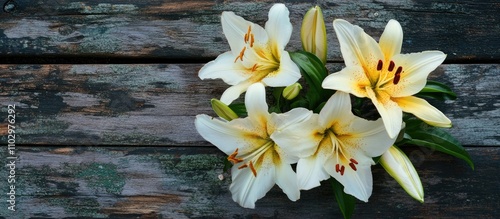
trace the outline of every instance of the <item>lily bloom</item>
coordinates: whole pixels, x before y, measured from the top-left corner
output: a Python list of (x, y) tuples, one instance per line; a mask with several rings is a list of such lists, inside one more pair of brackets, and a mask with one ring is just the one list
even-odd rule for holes
[(200, 69), (198, 76), (202, 79), (211, 79), (220, 78), (226, 83), (232, 86), (225, 91), (220, 99), (224, 104), (229, 104), (247, 90), (250, 85), (257, 82), (260, 82), (267, 86), (276, 87), (282, 87), (290, 85), (298, 81), (301, 75), (298, 67), (291, 59), (287, 51), (284, 50), (291, 36), (293, 27), (289, 19), (289, 12), (285, 5), (281, 4), (275, 4), (269, 11), (269, 19), (265, 25), (265, 29), (258, 25), (248, 21), (232, 12), (223, 12), (221, 19), (222, 27), (231, 49), (231, 51), (223, 53)]
[(344, 20), (337, 19), (333, 23), (346, 67), (341, 71), (328, 76), (323, 82), (322, 87), (330, 89), (338, 90), (350, 93), (358, 97), (366, 97), (370, 98), (383, 120), (389, 136), (394, 137), (400, 132), (402, 123), (402, 111), (412, 114), (431, 125), (442, 127), (451, 127), (451, 121), (441, 112), (423, 99), (412, 96), (424, 88), (428, 75), (440, 65), (445, 59), (446, 55), (440, 51), (426, 51), (418, 53), (400, 54), (403, 36), (402, 28), (398, 22), (394, 20), (389, 21), (378, 43), (360, 28)]
[(351, 111), (351, 104), (349, 94), (337, 91), (327, 102), (319, 114), (313, 114), (312, 118), (303, 123), (290, 126), (275, 134), (276, 141), (285, 150), (299, 144), (303, 152), (299, 154), (300, 158), (297, 165), (297, 173), (299, 188), (307, 190), (320, 185), (320, 181), (327, 179), (332, 176), (344, 186), (344, 192), (366, 202), (372, 193), (372, 184), (371, 165), (375, 164), (372, 158), (382, 155), (394, 142), (396, 138), (390, 138), (382, 124), (382, 120), (370, 121), (357, 117)]
[(290, 165), (297, 162), (301, 147), (288, 146), (289, 150), (283, 150), (282, 145), (275, 142), (274, 133), (291, 125), (305, 121), (311, 117), (312, 112), (303, 108), (297, 108), (283, 114), (268, 113), (268, 106), (266, 102), (265, 89), (264, 84), (256, 83), (249, 87), (245, 97), (245, 104), (247, 109), (248, 117), (244, 118), (238, 118), (228, 121), (204, 115), (197, 115), (195, 122), (196, 128), (200, 135), (228, 155), (228, 160), (234, 164), (231, 170), (232, 180), (230, 190), (234, 201), (247, 208), (254, 208), (256, 200), (261, 198), (276, 184), (280, 187), (290, 200), (295, 201), (300, 197), (296, 174)]

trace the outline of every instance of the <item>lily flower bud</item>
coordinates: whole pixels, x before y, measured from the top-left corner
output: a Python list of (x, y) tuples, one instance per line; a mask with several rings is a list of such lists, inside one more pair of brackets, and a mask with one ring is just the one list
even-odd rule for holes
[(215, 99), (211, 99), (211, 102), (212, 108), (217, 115), (222, 118), (228, 121), (238, 118), (238, 116), (230, 107), (219, 100), (214, 98)]
[(294, 99), (299, 93), (302, 88), (301, 84), (299, 83), (295, 83), (293, 84), (288, 86), (284, 89), (282, 94), (285, 99), (290, 100)]
[(319, 6), (315, 6), (308, 11), (304, 16), (301, 28), (301, 36), (302, 46), (305, 51), (315, 54), (324, 64), (326, 63), (327, 53), (327, 48), (326, 27), (324, 21), (322, 12)]
[(424, 194), (422, 184), (418, 175), (414, 167), (409, 159), (400, 149), (395, 146), (392, 146), (381, 156), (380, 163), (385, 170), (398, 182), (407, 193), (415, 199), (422, 203), (424, 202)]

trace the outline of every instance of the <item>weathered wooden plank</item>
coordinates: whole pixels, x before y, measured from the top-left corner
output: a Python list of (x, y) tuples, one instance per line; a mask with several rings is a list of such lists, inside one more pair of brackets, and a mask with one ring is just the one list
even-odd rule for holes
[[(224, 179), (220, 181), (219, 176), (222, 172), (222, 160), (226, 158), (215, 148), (123, 147), (18, 147), (15, 152), (18, 157), (15, 168), (16, 190), (16, 212), (10, 212), (5, 201), (0, 202), (0, 215), (9, 218), (28, 218), (32, 217), (55, 218), (75, 217), (158, 218), (308, 218), (341, 217), (328, 183), (324, 183), (321, 187), (301, 192), (301, 199), (296, 202), (289, 201), (279, 188), (275, 187), (262, 199), (258, 201), (256, 210), (242, 208), (232, 201), (228, 188), (230, 177), (227, 173), (223, 173)], [(419, 148), (404, 148), (420, 174), (425, 191), (425, 203), (421, 204), (409, 197), (389, 175), (379, 166), (373, 167), (374, 179), (374, 192), (368, 203), (358, 202), (353, 218), (405, 218), (409, 217), (424, 218), (467, 218), (471, 217), (492, 218), (499, 218), (500, 192), (497, 184), (500, 179), (500, 175), (495, 174), (500, 163), (500, 147), (476, 147), (467, 149), (476, 165), (476, 170), (472, 171), (463, 161), (441, 153)], [(0, 147), (0, 158), (5, 161), (7, 156), (6, 147)], [(1, 183), (0, 190), (4, 197), (8, 189), (8, 183)], [(7, 177), (7, 168), (1, 168), (0, 173), (3, 179)]]
[[(17, 114), (17, 140), (19, 144), (58, 145), (208, 145), (195, 131), (193, 123), (195, 115), (203, 113), (213, 115), (208, 101), (212, 98), (219, 98), (221, 94), (228, 86), (220, 80), (201, 80), (196, 76), (201, 64), (144, 64), (140, 65), (0, 65), (0, 96), (1, 118), (7, 119), (7, 104), (16, 104)], [(461, 65), (449, 64), (438, 68), (432, 75), (433, 78), (451, 86), (458, 93), (459, 99), (445, 103), (435, 102), (436, 106), (452, 119), (454, 126), (449, 131), (465, 145), (500, 145), (500, 134), (497, 129), (499, 125), (500, 87), (498, 80), (500, 69), (497, 64), (479, 64)], [(341, 68), (342, 64), (332, 64), (327, 67), (333, 72)], [(1, 125), (1, 129), (6, 129), (6, 125)], [(1, 141), (6, 139), (4, 134)]]
[[(206, 61), (229, 49), (220, 24), (220, 15), (222, 11), (230, 10), (250, 20), (263, 25), (267, 19), (267, 12), (273, 3), (265, 1), (211, 1), (207, 0), (179, 1), (106, 1), (86, 0), (78, 1), (60, 0), (38, 1), (7, 1), (0, 15), (0, 54), (2, 63), (53, 63), (70, 62), (67, 57), (84, 58), (84, 62), (124, 62), (113, 58), (137, 57), (154, 58), (168, 62), (185, 59)], [(339, 1), (321, 1), (315, 2), (323, 8), (329, 37), (329, 61), (341, 61), (339, 49), (331, 23), (335, 18), (343, 18), (361, 26), (371, 35), (378, 37), (389, 19), (396, 19), (401, 22), (405, 33), (403, 52), (413, 52), (434, 49), (441, 50), (448, 54), (448, 62), (497, 62), (500, 57), (500, 40), (497, 36), (500, 26), (495, 24), (500, 23), (500, 4), (494, 0), (477, 2), (473, 1), (437, 2), (428, 0), (422, 1), (378, 1), (370, 0), (356, 1), (343, 0)], [(286, 3), (291, 12), (291, 21), (295, 30), (289, 44), (290, 51), (300, 49), (299, 31), (303, 14), (316, 3), (291, 1)]]

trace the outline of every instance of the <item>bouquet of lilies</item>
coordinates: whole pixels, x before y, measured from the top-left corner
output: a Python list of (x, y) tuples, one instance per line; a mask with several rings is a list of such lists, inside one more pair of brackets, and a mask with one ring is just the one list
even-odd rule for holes
[[(424, 201), (423, 187), (415, 168), (400, 147), (408, 144), (427, 147), (453, 155), (466, 161), (473, 169), (473, 164), (467, 152), (455, 139), (440, 127), (451, 127), (451, 120), (421, 97), (444, 100), (457, 98), (446, 85), (426, 79), (445, 60), (446, 56), (442, 51), (426, 51), (418, 53), (401, 54), (403, 34), (401, 25), (395, 20), (390, 20), (380, 38), (378, 43), (361, 28), (341, 19), (334, 20), (333, 25), (346, 67), (338, 72), (329, 74), (325, 66), (327, 57), (326, 29), (321, 9), (316, 5), (304, 15), (301, 31), (303, 51), (291, 52), (285, 50), (293, 30), (286, 5), (276, 4), (269, 10), (269, 18), (264, 28), (230, 12), (223, 12), (221, 18), (222, 28), (231, 49), (205, 65), (199, 72), (200, 79), (221, 79), (230, 86), (219, 99), (211, 99), (212, 107), (219, 118), (203, 115), (196, 116), (195, 125), (200, 135), (228, 155), (227, 160), (230, 164), (232, 181), (229, 189), (235, 202), (246, 208), (255, 208), (255, 202), (264, 196), (276, 183), (291, 201), (300, 199), (300, 190), (307, 190), (320, 186), (321, 181), (330, 179), (342, 213), (347, 218), (351, 216), (356, 199), (367, 202), (372, 192), (372, 179), (371, 166), (379, 163), (403, 188), (407, 193), (420, 202)], [(245, 92), (244, 103), (235, 102)]]

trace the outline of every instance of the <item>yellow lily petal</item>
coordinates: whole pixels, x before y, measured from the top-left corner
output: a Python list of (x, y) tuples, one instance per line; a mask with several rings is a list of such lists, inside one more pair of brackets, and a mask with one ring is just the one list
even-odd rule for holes
[(379, 45), (382, 51), (385, 56), (385, 61), (390, 61), (391, 57), (395, 55), (400, 54), (402, 45), (403, 37), (403, 33), (401, 25), (395, 20), (391, 19), (386, 26), (383, 33), (382, 34), (379, 41)]
[(369, 80), (360, 66), (348, 66), (343, 69), (339, 72), (329, 75), (323, 80), (322, 85), (323, 88), (337, 90), (352, 94), (358, 97), (367, 97), (367, 95), (365, 87), (370, 87), (371, 85)]
[(412, 113), (412, 114), (421, 119), (425, 122), (431, 125), (439, 127), (451, 127), (452, 125), (451, 121), (440, 111), (436, 108), (429, 104), (426, 100), (411, 96), (407, 96), (409, 97), (393, 98), (393, 99), (399, 106), (404, 112)]
[(400, 75), (400, 79), (398, 83), (394, 85), (392, 78), (386, 86), (384, 86), (384, 90), (389, 93), (393, 97), (399, 97), (410, 96), (415, 94), (422, 90), (426, 83), (428, 75), (434, 70), (445, 60), (446, 56), (445, 54), (439, 51), (425, 51), (420, 53), (400, 54), (393, 57), (393, 61), (398, 64), (397, 65), (402, 67), (402, 72)]
[(251, 75), (247, 73), (246, 67), (242, 65), (239, 62), (233, 63), (234, 57), (231, 52), (225, 52), (217, 57), (215, 60), (211, 61), (203, 66), (199, 71), (198, 76), (202, 79), (213, 79), (220, 78), (226, 83), (230, 85), (235, 85), (239, 83), (248, 79)]
[(380, 92), (375, 95), (374, 91), (367, 87), (367, 92), (368, 96), (372, 101), (380, 115), (384, 123), (384, 125), (388, 134), (391, 138), (395, 138), (399, 133), (401, 129), (402, 125), (402, 111), (399, 105), (394, 102), (386, 92)]
[(268, 15), (269, 19), (265, 25), (265, 29), (267, 32), (270, 39), (271, 47), (276, 57), (280, 57), (282, 52), (289, 41), (292, 33), (293, 27), (290, 21), (289, 16), (289, 12), (284, 4), (274, 4), (271, 8)]
[[(346, 21), (341, 19), (334, 19), (333, 25), (339, 42), (342, 56), (347, 67), (353, 65), (362, 66), (366, 68), (375, 69), (379, 61), (384, 59), (384, 55), (381, 50), (377, 42), (363, 31), (359, 26), (353, 25)], [(377, 81), (379, 75), (374, 71), (367, 70), (365, 73), (372, 83)]]

